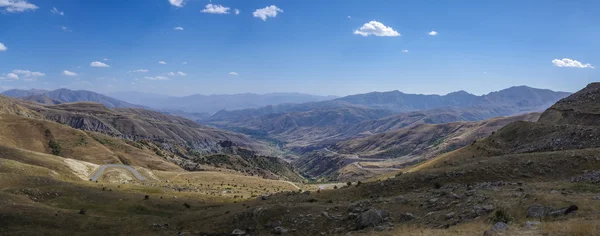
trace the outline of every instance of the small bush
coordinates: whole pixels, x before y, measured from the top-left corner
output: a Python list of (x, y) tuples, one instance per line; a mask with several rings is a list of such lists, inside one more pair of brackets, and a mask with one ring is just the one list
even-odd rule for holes
[(314, 198), (311, 198), (306, 201), (312, 203), (319, 201), (318, 200)]
[(352, 182), (347, 182), (347, 186), (351, 186), (352, 184)]
[(357, 187), (361, 185), (363, 183), (360, 181), (358, 181), (356, 185)]
[(77, 213), (80, 214), (85, 215), (86, 213), (86, 209), (79, 209), (81, 210)]
[(403, 171), (402, 173), (401, 171), (397, 173), (396, 172), (395, 177), (399, 177), (399, 176), (403, 175)]
[(440, 189), (442, 186), (442, 184), (438, 182), (435, 182), (434, 185), (435, 190), (436, 189)]
[(62, 152), (62, 146), (61, 148), (60, 144), (53, 140), (50, 140), (48, 144), (48, 145), (51, 150), (52, 155), (54, 155), (59, 156)]
[(187, 203), (184, 203), (183, 206), (189, 209), (190, 208), (192, 207)]
[(338, 189), (337, 185), (334, 185), (334, 189)]
[(149, 195), (145, 195), (144, 198), (144, 200), (149, 200)]
[(510, 222), (514, 220), (514, 218), (504, 209), (499, 209), (495, 211), (490, 219), (490, 220), (492, 223), (501, 222), (508, 224)]

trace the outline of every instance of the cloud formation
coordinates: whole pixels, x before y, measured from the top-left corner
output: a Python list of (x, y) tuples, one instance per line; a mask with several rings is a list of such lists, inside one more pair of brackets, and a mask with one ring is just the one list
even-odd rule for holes
[(8, 73), (7, 76), (8, 79), (16, 80), (20, 78), (19, 77), (17, 74), (13, 73)]
[(205, 7), (206, 8), (200, 11), (204, 13), (217, 14), (229, 14), (228, 10), (231, 8), (220, 5), (216, 5), (208, 3)]
[[(16, 69), (18, 70), (13, 70), (11, 74), (10, 72), (7, 76), (14, 78), (22, 78), (26, 80), (35, 80), (39, 77), (41, 77), (45, 76), (45, 74), (41, 72), (37, 72), (26, 70), (22, 70)], [(10, 75), (13, 74), (15, 75)]]
[(56, 7), (53, 7), (50, 11), (54, 14), (55, 14), (59, 15), (64, 16), (64, 12), (59, 11)]
[(148, 76), (143, 78), (146, 78), (144, 79), (153, 80), (169, 80), (169, 78), (165, 76), (158, 76), (152, 77)]
[(182, 27), (174, 27), (174, 30), (178, 30), (182, 31), (185, 29)]
[(90, 66), (95, 67), (102, 68), (106, 68), (110, 67), (109, 65), (99, 61), (93, 61), (95, 62), (91, 62), (90, 65)]
[(186, 0), (169, 0), (169, 3), (174, 6), (177, 7), (183, 7), (185, 3)]
[(435, 31), (431, 31), (428, 33), (430, 36), (434, 36), (438, 34), (439, 33)]
[(180, 76), (186, 76), (187, 74), (183, 72), (179, 71), (176, 73)]
[(401, 51), (404, 53), (408, 53), (410, 51), (406, 49), (405, 49)]
[(69, 70), (64, 70), (62, 73), (63, 75), (68, 76), (76, 76), (78, 75), (74, 72), (68, 71)]
[(0, 43), (0, 52), (5, 51), (8, 49), (3, 43)]
[(229, 72), (229, 75), (231, 75), (235, 76), (240, 75), (236, 72)]
[(278, 13), (283, 13), (283, 10), (274, 5), (272, 5), (261, 9), (257, 9), (253, 12), (253, 16), (261, 19), (264, 21), (266, 21), (268, 17), (276, 17)]
[(552, 62), (555, 66), (559, 67), (563, 67), (582, 68), (590, 68), (594, 69), (595, 67), (588, 63), (589, 64), (584, 64), (576, 60), (571, 59), (567, 58), (562, 58), (564, 59), (556, 59), (552, 60)]
[(149, 71), (150, 70), (144, 69), (136, 69), (138, 70), (134, 70), (131, 72), (141, 73), (145, 73)]
[(164, 61), (160, 61), (157, 63), (165, 65), (166, 64), (168, 64)]
[(4, 9), (3, 11), (10, 13), (17, 13), (27, 11), (33, 11), (39, 8), (39, 7), (35, 5), (30, 3), (26, 0), (0, 0), (0, 9)]
[(240, 14), (240, 10), (238, 9), (234, 9), (235, 14), (238, 15)]
[(402, 36), (398, 32), (387, 26), (377, 21), (371, 21), (367, 23), (366, 23), (360, 28), (359, 29), (354, 31), (354, 34), (363, 36), (367, 36), (371, 35), (383, 37), (385, 36), (387, 37), (391, 37)]

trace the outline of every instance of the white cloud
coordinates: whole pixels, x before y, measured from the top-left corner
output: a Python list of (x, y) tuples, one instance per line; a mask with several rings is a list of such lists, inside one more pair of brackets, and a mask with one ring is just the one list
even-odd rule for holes
[(186, 0), (169, 0), (169, 3), (174, 6), (177, 7), (183, 7), (183, 4), (184, 6)]
[(430, 36), (434, 36), (438, 34), (438, 32), (434, 31), (432, 31), (428, 33)]
[(590, 68), (594, 69), (595, 67), (588, 63), (589, 64), (584, 64), (576, 60), (571, 59), (567, 58), (562, 58), (564, 59), (556, 59), (552, 60), (552, 62), (555, 66), (560, 67), (564, 67), (583, 68)]
[(69, 29), (65, 26), (61, 26), (61, 29), (65, 32), (71, 32), (73, 31)]
[(57, 14), (63, 16), (64, 16), (64, 12), (59, 11), (56, 7), (54, 7), (50, 10), (53, 14)]
[(13, 13), (22, 12), (30, 10), (32, 11), (38, 9), (39, 7), (35, 5), (30, 3), (26, 0), (0, 0), (0, 8), (4, 8), (5, 13), (6, 12)]
[(177, 26), (179, 27), (174, 27), (174, 30), (178, 30), (183, 31), (184, 29), (185, 28), (181, 27)]
[[(39, 77), (45, 76), (45, 74), (41, 72), (35, 72), (27, 70), (22, 70), (16, 69), (18, 70), (13, 70), (12, 73), (9, 73), (8, 77), (13, 77), (19, 78), (21, 77), (27, 80), (34, 80), (38, 78)], [(14, 75), (10, 75), (13, 74), (15, 74)]]
[(160, 61), (157, 63), (165, 65), (166, 64), (168, 64), (164, 61)]
[(220, 5), (215, 5), (208, 3), (205, 7), (201, 12), (205, 13), (218, 14), (229, 14), (228, 10), (231, 8)]
[(144, 77), (145, 79), (152, 80), (169, 80), (169, 78), (164, 76), (158, 76), (152, 77), (146, 76), (148, 77)]
[(351, 19), (351, 16), (347, 16), (348, 19)]
[(110, 66), (102, 62), (98, 61), (93, 61), (95, 62), (90, 63), (90, 66), (95, 67), (105, 68), (110, 67)]
[(74, 72), (68, 71), (69, 70), (64, 70), (62, 73), (63, 75), (68, 76), (76, 76), (78, 75)]
[(105, 61), (106, 61), (110, 60), (107, 58), (102, 59)]
[(234, 9), (235, 14), (238, 15), (240, 14), (240, 10), (238, 9)]
[(2, 51), (6, 51), (8, 48), (2, 43), (0, 43), (0, 53)]
[(19, 77), (17, 74), (13, 73), (8, 73), (7, 76), (8, 79), (16, 80), (20, 78)]
[(388, 36), (392, 37), (399, 36), (401, 34), (391, 28), (379, 22), (375, 21), (371, 21), (367, 23), (366, 23), (360, 28), (359, 29), (354, 31), (354, 34), (365, 36), (373, 35), (378, 36)]
[(253, 16), (261, 19), (264, 21), (266, 21), (268, 17), (276, 17), (278, 13), (283, 13), (283, 10), (274, 5), (272, 5), (261, 9), (257, 9), (253, 12)]
[(182, 64), (187, 64), (187, 62), (182, 62)]
[(229, 75), (231, 75), (235, 76), (240, 75), (236, 72), (229, 72)]
[(136, 69), (138, 70), (134, 70), (131, 72), (144, 73), (145, 73), (149, 71), (150, 70), (144, 69)]
[(183, 72), (180, 71), (176, 73), (181, 76), (186, 76), (187, 74)]
[(169, 76), (175, 76), (175, 73), (174, 72), (170, 72), (166, 74)]
[(404, 53), (408, 53), (410, 51), (405, 49), (401, 51)]

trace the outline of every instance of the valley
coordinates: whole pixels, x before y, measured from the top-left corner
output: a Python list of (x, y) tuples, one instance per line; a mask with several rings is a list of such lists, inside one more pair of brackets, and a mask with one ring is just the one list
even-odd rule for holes
[[(599, 168), (595, 107), (600, 89), (599, 84), (591, 84), (584, 89), (557, 102), (542, 113), (537, 112), (538, 105), (515, 109), (506, 116), (488, 118), (484, 115), (473, 115), (462, 108), (438, 108), (431, 110), (395, 113), (391, 110), (354, 106), (321, 110), (270, 114), (259, 130), (229, 120), (214, 126), (199, 123), (180, 117), (141, 108), (111, 108), (90, 101), (46, 103), (31, 100), (0, 97), (0, 194), (1, 220), (8, 223), (0, 227), (0, 232), (7, 235), (33, 234), (41, 230), (56, 234), (85, 229), (85, 234), (116, 234), (263, 235), (278, 234), (301, 235), (343, 235), (348, 233), (360, 235), (471, 235), (497, 231), (491, 227), (498, 222), (509, 223), (509, 235), (540, 235), (551, 233), (558, 235), (592, 235), (600, 226), (593, 221), (600, 206), (593, 201), (600, 190), (594, 184), (598, 177), (595, 169)], [(306, 138), (287, 139), (293, 132)], [(214, 115), (209, 124), (219, 123)], [(288, 121), (276, 123), (284, 115)], [(539, 208), (540, 216), (530, 215)], [(327, 130), (338, 125), (337, 132)]]

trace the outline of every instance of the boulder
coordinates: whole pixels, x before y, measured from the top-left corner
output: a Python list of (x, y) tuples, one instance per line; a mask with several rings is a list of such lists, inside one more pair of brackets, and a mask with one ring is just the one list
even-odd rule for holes
[(547, 214), (548, 210), (546, 207), (537, 204), (531, 206), (527, 209), (527, 213), (526, 217), (529, 218), (541, 218), (545, 216)]
[(233, 235), (245, 235), (246, 233), (246, 232), (240, 229), (236, 229), (230, 234)]
[(361, 213), (358, 217), (355, 222), (356, 224), (356, 229), (359, 229), (358, 230), (370, 227), (374, 227), (378, 225), (384, 221), (384, 217), (385, 219), (389, 214), (385, 211), (375, 209), (371, 209), (367, 211), (362, 213)]

